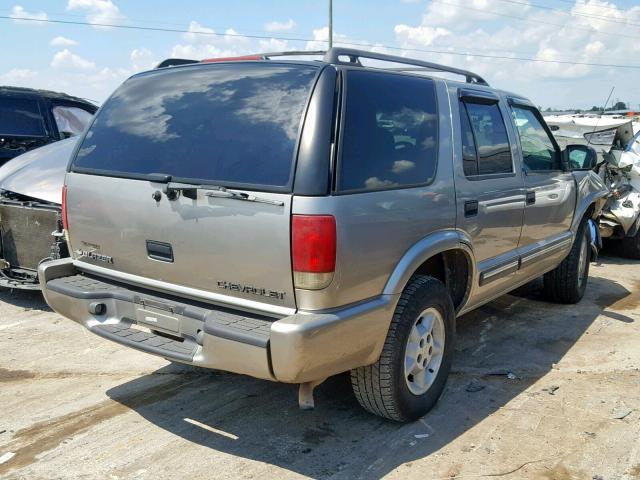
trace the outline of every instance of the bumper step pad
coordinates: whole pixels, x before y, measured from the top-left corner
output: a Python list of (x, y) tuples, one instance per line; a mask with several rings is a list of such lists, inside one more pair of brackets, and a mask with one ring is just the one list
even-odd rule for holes
[(197, 344), (190, 342), (182, 342), (136, 329), (124, 324), (107, 324), (92, 327), (91, 331), (103, 337), (134, 348), (170, 358), (187, 361), (192, 361), (197, 349)]
[[(114, 281), (78, 273), (79, 274), (53, 279), (47, 282), (47, 289), (58, 293), (87, 301), (96, 300), (112, 299), (144, 306), (150, 306), (202, 322), (204, 333), (229, 340), (264, 348), (268, 348), (270, 337), (270, 330), (274, 319), (250, 314), (231, 309), (198, 303), (190, 303), (163, 296), (159, 293), (140, 288), (130, 287)], [(92, 326), (90, 329), (97, 334), (128, 346), (164, 356), (191, 361), (197, 349), (197, 345), (189, 337), (183, 342), (131, 328), (132, 321), (124, 318), (116, 318), (122, 322)]]

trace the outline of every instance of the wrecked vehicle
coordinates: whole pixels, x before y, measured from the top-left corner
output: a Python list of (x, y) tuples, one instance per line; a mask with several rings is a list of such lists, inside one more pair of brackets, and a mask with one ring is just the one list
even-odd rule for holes
[(98, 107), (86, 100), (61, 93), (17, 87), (0, 86), (0, 166), (15, 157), (35, 148), (63, 139), (80, 134), (89, 122)]
[(622, 255), (634, 259), (640, 259), (640, 131), (633, 136), (631, 127), (616, 129), (615, 140), (610, 150), (604, 154), (604, 161), (599, 164), (598, 171), (605, 183), (609, 187), (611, 194), (599, 220), (599, 226), (602, 238), (620, 241)]
[[(42, 263), (38, 269), (45, 299), (53, 309), (106, 339), (174, 361), (299, 385), (300, 407), (313, 407), (313, 388), (329, 376), (350, 371), (354, 394), (366, 411), (403, 422), (421, 417), (434, 406), (444, 388), (455, 350), (456, 317), (543, 275), (548, 299), (573, 304), (584, 296), (594, 241), (593, 219), (598, 216), (608, 190), (594, 171), (596, 151), (582, 144), (560, 149), (535, 105), (523, 97), (491, 88), (478, 74), (425, 61), (334, 47), (321, 60), (285, 60), (287, 53), (263, 55), (258, 58), (178, 65), (134, 75), (119, 87), (101, 109), (81, 141), (65, 178), (61, 210), (72, 258)], [(428, 75), (433, 70), (463, 77), (459, 82)], [(366, 67), (371, 60), (392, 65), (390, 69)]]
[(587, 131), (568, 128), (555, 130), (554, 135), (560, 144), (574, 143), (592, 146), (598, 153), (598, 163), (594, 169), (603, 180), (611, 193), (598, 221), (600, 235), (605, 240), (619, 241), (621, 248), (617, 251), (629, 258), (640, 260), (640, 131), (636, 123), (628, 120), (623, 123), (609, 127), (596, 129), (592, 127)]
[(61, 194), (67, 165), (79, 137), (75, 137), (44, 146), (26, 153), (0, 167), (0, 287), (23, 289), (40, 289), (36, 270), (43, 261), (68, 257), (68, 252), (62, 228), (61, 211)]

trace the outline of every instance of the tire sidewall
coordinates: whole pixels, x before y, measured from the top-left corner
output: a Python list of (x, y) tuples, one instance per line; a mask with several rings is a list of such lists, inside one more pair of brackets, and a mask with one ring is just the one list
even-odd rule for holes
[[(578, 238), (576, 244), (575, 254), (577, 258), (575, 276), (576, 285), (575, 286), (578, 299), (581, 299), (585, 293), (589, 277), (590, 261), (591, 254), (590, 249), (591, 235), (588, 226), (588, 221), (585, 221), (578, 233)], [(583, 243), (586, 243), (586, 247), (585, 264), (582, 278), (580, 278), (580, 253)]]
[[(430, 277), (428, 282), (416, 291), (407, 305), (401, 313), (398, 326), (397, 344), (393, 356), (393, 387), (399, 409), (406, 420), (414, 420), (424, 415), (436, 403), (444, 388), (451, 366), (455, 345), (455, 311), (448, 292), (441, 282)], [(437, 309), (442, 316), (445, 332), (444, 351), (440, 368), (432, 385), (424, 394), (416, 395), (410, 391), (405, 379), (404, 365), (406, 348), (411, 331), (418, 317), (422, 312), (431, 307)]]

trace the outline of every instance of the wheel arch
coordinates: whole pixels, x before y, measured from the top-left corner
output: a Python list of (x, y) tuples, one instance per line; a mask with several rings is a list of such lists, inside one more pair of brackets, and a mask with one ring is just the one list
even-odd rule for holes
[(382, 294), (401, 294), (414, 274), (430, 275), (442, 281), (450, 292), (456, 312), (460, 311), (469, 298), (474, 279), (476, 275), (475, 259), (471, 245), (471, 240), (462, 232), (454, 230), (436, 232), (425, 237), (412, 246), (403, 256), (397, 264), (385, 286)]

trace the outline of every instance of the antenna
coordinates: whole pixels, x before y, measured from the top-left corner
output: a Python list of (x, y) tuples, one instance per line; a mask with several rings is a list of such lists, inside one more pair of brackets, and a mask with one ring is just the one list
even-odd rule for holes
[(332, 10), (332, 0), (329, 0), (328, 7), (329, 7), (328, 16), (328, 48), (331, 49), (333, 45), (333, 31)]
[[(593, 134), (597, 129), (602, 116), (603, 115), (605, 114), (607, 106), (615, 89), (615, 85), (611, 90), (608, 96), (600, 116), (597, 121), (595, 126), (591, 133)], [(588, 141), (587, 146), (590, 146), (591, 142), (591, 137), (594, 135), (590, 135)]]

